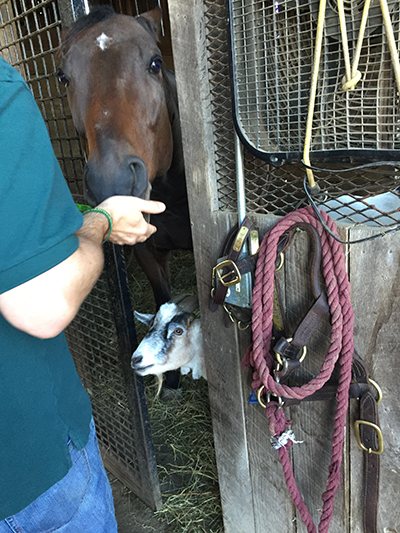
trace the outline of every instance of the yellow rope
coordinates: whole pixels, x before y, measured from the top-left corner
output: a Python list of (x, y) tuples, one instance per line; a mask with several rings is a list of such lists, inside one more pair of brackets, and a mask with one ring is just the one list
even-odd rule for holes
[(342, 38), (342, 45), (345, 64), (346, 76), (347, 80), (351, 80), (352, 76), (352, 71), (351, 67), (347, 36), (346, 25), (345, 13), (344, 9), (343, 0), (337, 0), (337, 4), (339, 17), (340, 27)]
[[(320, 61), (322, 46), (323, 33), (325, 17), (326, 4), (326, 0), (320, 0), (320, 3), (318, 19), (314, 58), (313, 70), (311, 82), (310, 95), (307, 120), (303, 155), (303, 159), (306, 165), (310, 167), (310, 153), (312, 129), (314, 111), (316, 95)], [(312, 188), (316, 185), (312, 169), (306, 168), (307, 178), (310, 187)]]
[[(342, 81), (342, 91), (354, 90), (356, 85), (360, 80), (362, 76), (358, 68), (365, 31), (371, 0), (365, 0), (356, 48), (352, 65), (350, 62), (350, 57), (348, 45), (345, 14), (343, 0), (337, 0), (342, 41), (346, 73)], [(314, 59), (307, 120), (303, 156), (303, 160), (306, 166), (311, 166), (310, 160), (310, 156), (312, 129), (320, 61), (326, 8), (326, 0), (320, 0), (315, 47)], [(381, 9), (383, 18), (397, 86), (398, 91), (400, 95), (400, 62), (389, 11), (388, 7), (387, 0), (380, 0)], [(316, 184), (312, 169), (306, 168), (307, 178), (310, 188), (316, 187)]]
[(360, 57), (370, 5), (370, 0), (365, 1), (364, 6), (355, 53), (352, 65), (350, 67), (350, 60), (348, 46), (345, 15), (344, 11), (343, 0), (338, 0), (339, 18), (343, 44), (343, 50), (345, 58), (346, 74), (343, 78), (342, 83), (342, 91), (353, 90), (362, 76), (358, 69), (358, 65)]

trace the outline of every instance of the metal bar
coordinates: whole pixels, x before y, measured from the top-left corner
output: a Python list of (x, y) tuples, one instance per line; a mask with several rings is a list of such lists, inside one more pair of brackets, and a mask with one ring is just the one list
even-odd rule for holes
[(155, 455), (152, 440), (143, 379), (134, 373), (130, 365), (131, 355), (138, 345), (125, 263), (123, 247), (108, 243), (104, 246), (105, 262), (105, 267), (111, 295), (119, 348), (119, 356), (127, 391), (127, 396), (135, 439), (136, 453), (147, 460), (139, 461), (139, 469), (142, 480), (140, 497), (154, 510), (162, 509), (162, 500), (157, 471)]
[(62, 0), (58, 0), (58, 8), (59, 10), (61, 23), (63, 28), (67, 28), (71, 26), (73, 22), (85, 14), (85, 0), (72, 0), (68, 1)]
[(238, 136), (235, 131), (235, 150), (236, 172), (237, 196), (238, 208), (239, 224), (241, 224), (246, 216), (246, 203), (245, 190), (244, 171), (243, 152), (243, 148), (240, 141)]

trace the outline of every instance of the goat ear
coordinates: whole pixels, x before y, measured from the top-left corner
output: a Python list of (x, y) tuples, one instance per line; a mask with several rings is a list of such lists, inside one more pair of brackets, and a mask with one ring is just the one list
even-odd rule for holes
[(189, 313), (193, 313), (197, 309), (199, 308), (199, 304), (197, 295), (183, 294), (171, 298), (170, 303), (174, 303), (185, 311)]
[(153, 324), (155, 315), (154, 314), (150, 314), (140, 313), (136, 311), (134, 311), (134, 315), (137, 320), (145, 324), (150, 328), (152, 325)]

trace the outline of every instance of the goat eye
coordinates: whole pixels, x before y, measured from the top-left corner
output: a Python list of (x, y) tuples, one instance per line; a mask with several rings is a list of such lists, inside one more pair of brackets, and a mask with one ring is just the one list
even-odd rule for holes
[(151, 61), (149, 68), (150, 73), (154, 74), (158, 74), (161, 72), (162, 66), (162, 59), (159, 57), (154, 57)]
[(66, 78), (65, 74), (60, 70), (57, 71), (57, 76), (60, 82), (66, 87), (68, 87), (69, 83), (69, 81), (67, 77)]
[(182, 328), (177, 327), (173, 332), (175, 335), (181, 336), (184, 332)]

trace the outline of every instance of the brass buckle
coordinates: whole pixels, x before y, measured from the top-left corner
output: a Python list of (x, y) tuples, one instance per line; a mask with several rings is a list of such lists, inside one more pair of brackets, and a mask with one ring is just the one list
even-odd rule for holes
[[(383, 451), (384, 448), (383, 443), (383, 436), (380, 427), (375, 424), (374, 423), (362, 420), (356, 420), (355, 423), (355, 433), (357, 442), (361, 449), (371, 454), (380, 455)], [(378, 450), (374, 450), (371, 448), (366, 448), (361, 441), (360, 428), (362, 424), (372, 427), (376, 431), (378, 439)]]
[(378, 404), (382, 401), (383, 395), (382, 390), (380, 387), (377, 382), (370, 378), (368, 380), (370, 384), (374, 385), (373, 386), (376, 390), (378, 394), (378, 398), (376, 401), (377, 405)]
[[(229, 287), (240, 283), (242, 277), (240, 272), (237, 266), (233, 261), (228, 259), (223, 261), (216, 265), (213, 269), (213, 278), (216, 276), (219, 282), (225, 287)], [(218, 271), (226, 267), (231, 267), (234, 269), (229, 272), (223, 275)], [(223, 281), (226, 277), (233, 274), (237, 277), (230, 281)]]
[[(283, 359), (285, 359), (280, 352), (275, 352), (275, 357), (278, 362), (281, 366), (284, 366), (284, 362)], [(299, 363), (302, 363), (305, 358), (307, 354), (307, 347), (306, 345), (302, 347), (302, 350), (301, 355), (299, 359)], [(286, 340), (289, 345), (291, 341), (292, 343), (293, 338), (287, 338)]]

